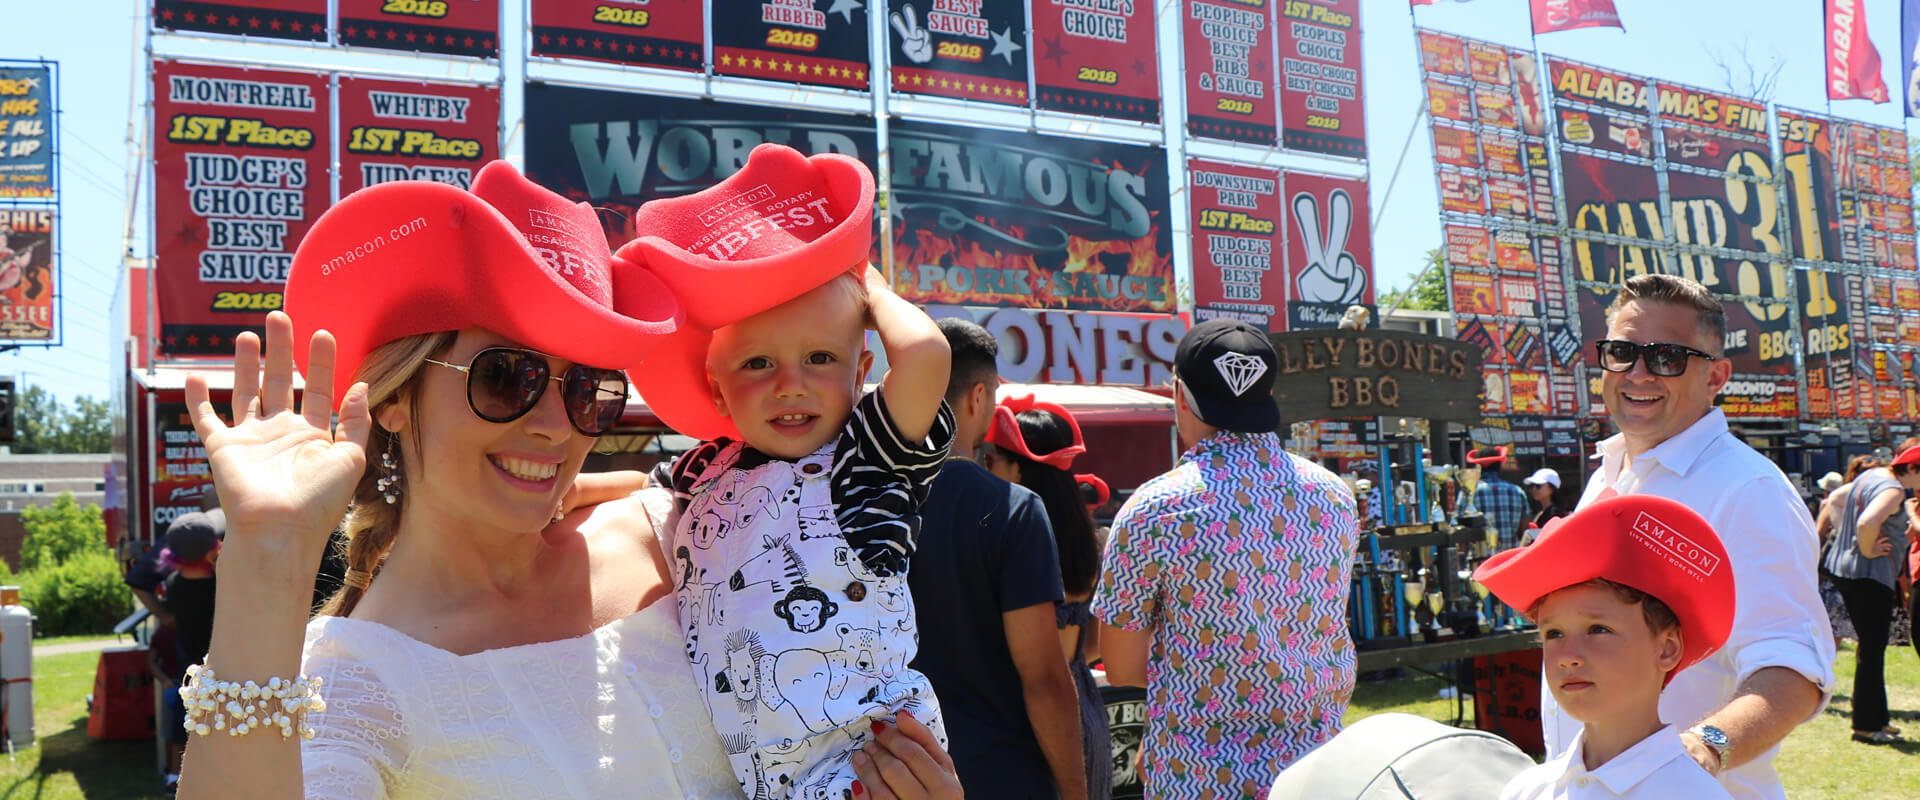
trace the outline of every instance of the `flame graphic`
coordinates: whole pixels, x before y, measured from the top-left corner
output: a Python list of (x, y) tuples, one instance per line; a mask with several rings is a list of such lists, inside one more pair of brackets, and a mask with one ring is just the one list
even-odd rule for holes
[[(1010, 305), (1033, 308), (1069, 308), (1100, 311), (1169, 312), (1175, 309), (1172, 255), (1158, 253), (1159, 227), (1155, 226), (1137, 239), (1096, 240), (1070, 234), (1063, 253), (1028, 254), (993, 250), (973, 239), (935, 229), (895, 230), (892, 243), (897, 289), (910, 301), (929, 304)], [(929, 280), (929, 288), (921, 288), (919, 265), (995, 269), (1025, 277), (1031, 295), (996, 291), (996, 287), (957, 289), (952, 282)], [(1161, 296), (1150, 300), (1129, 299), (1118, 291), (1123, 275), (1156, 278), (1164, 288)], [(1080, 275), (1068, 287), (1082, 287), (1079, 295), (1056, 294), (1055, 275)], [(1025, 226), (996, 226), (1013, 237), (1026, 238)]]

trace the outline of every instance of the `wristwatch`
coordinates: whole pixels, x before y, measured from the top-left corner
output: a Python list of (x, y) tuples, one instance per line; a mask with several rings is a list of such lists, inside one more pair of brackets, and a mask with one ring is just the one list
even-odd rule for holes
[(1688, 729), (1687, 733), (1692, 733), (1716, 753), (1720, 763), (1720, 769), (1725, 769), (1730, 756), (1731, 746), (1729, 738), (1724, 731), (1712, 725), (1706, 724), (1698, 724)]

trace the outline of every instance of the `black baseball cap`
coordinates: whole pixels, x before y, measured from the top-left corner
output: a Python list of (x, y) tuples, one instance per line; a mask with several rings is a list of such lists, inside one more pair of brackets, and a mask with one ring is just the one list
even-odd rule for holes
[(1279, 425), (1279, 413), (1272, 391), (1278, 356), (1265, 334), (1247, 323), (1235, 319), (1215, 318), (1194, 326), (1179, 340), (1173, 365), (1178, 379), (1185, 385), (1197, 416), (1209, 426), (1241, 433), (1275, 432)]
[(178, 562), (187, 563), (198, 561), (206, 556), (225, 535), (225, 521), (223, 513), (216, 509), (210, 512), (192, 512), (180, 515), (172, 522), (166, 532), (166, 546)]

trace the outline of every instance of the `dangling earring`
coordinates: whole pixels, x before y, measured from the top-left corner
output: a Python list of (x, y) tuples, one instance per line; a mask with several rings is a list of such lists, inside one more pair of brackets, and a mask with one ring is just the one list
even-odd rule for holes
[(400, 496), (401, 475), (395, 451), (397, 437), (389, 432), (387, 439), (387, 446), (381, 456), (379, 466), (382, 476), (376, 480), (376, 487), (387, 504), (396, 504)]

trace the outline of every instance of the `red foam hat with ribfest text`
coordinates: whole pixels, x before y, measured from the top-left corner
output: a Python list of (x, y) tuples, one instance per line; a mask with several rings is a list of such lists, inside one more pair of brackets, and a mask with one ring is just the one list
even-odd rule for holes
[(865, 165), (853, 158), (835, 154), (804, 156), (790, 147), (764, 143), (755, 148), (740, 171), (708, 189), (685, 196), (650, 201), (635, 212), (634, 228), (644, 234), (619, 249), (618, 256), (647, 266), (672, 288), (689, 323), (673, 333), (631, 377), (650, 410), (676, 432), (704, 440), (740, 437), (736, 426), (716, 409), (706, 367), (707, 350), (715, 330), (782, 305), (845, 273), (864, 274), (872, 243), (873, 177)]
[(1731, 566), (1721, 539), (1701, 516), (1672, 499), (1648, 495), (1623, 495), (1608, 498), (1549, 522), (1533, 544), (1500, 552), (1477, 568), (1472, 576), (1508, 605), (1524, 614), (1549, 593), (1597, 578), (1629, 586), (1663, 601), (1680, 620), (1683, 644), (1681, 661), (1666, 679), (1713, 654), (1728, 640), (1735, 612), (1736, 590)]
[(294, 326), (297, 364), (308, 370), (306, 341), (318, 330), (330, 331), (338, 345), (331, 399), (338, 404), (369, 351), (409, 335), (482, 328), (543, 353), (602, 369), (634, 366), (680, 324), (680, 306), (665, 284), (647, 269), (612, 256), (595, 212), (531, 182), (505, 161), (493, 161), (479, 170), (470, 191), (432, 181), (401, 181), (376, 185), (352, 193), (320, 215), (298, 247), (287, 279), (285, 306)]

